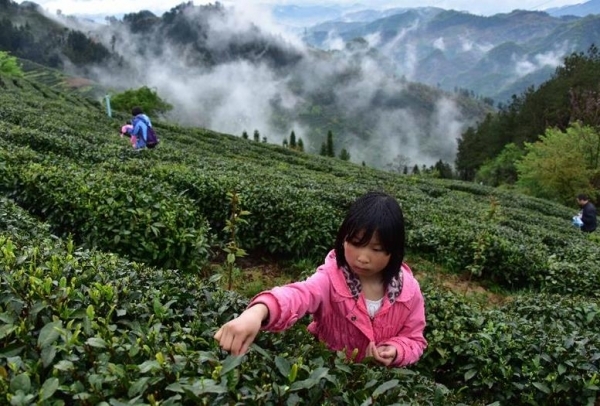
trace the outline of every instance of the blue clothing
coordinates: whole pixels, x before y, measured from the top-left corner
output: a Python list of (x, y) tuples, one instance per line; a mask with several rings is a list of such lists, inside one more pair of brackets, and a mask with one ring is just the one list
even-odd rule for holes
[(137, 141), (135, 147), (137, 149), (145, 148), (147, 139), (147, 129), (152, 126), (151, 122), (148, 116), (144, 114), (138, 114), (133, 118), (132, 123), (133, 129), (129, 130), (129, 134), (136, 136)]

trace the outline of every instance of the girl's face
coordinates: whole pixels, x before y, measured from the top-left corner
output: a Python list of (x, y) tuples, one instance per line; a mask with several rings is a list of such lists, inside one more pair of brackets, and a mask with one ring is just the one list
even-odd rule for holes
[(360, 277), (367, 277), (374, 276), (382, 272), (388, 264), (391, 255), (385, 251), (380, 243), (377, 232), (374, 233), (370, 241), (364, 246), (358, 245), (365, 231), (359, 231), (354, 237), (344, 242), (344, 253), (346, 261), (354, 273)]

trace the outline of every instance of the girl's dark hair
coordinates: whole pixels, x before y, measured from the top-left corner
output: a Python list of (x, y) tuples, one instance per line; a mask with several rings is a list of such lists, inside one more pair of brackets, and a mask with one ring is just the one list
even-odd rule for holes
[[(374, 233), (377, 232), (382, 247), (390, 256), (389, 263), (383, 271), (383, 279), (386, 286), (398, 273), (404, 257), (405, 249), (405, 231), (403, 214), (400, 206), (395, 198), (382, 192), (368, 192), (356, 200), (351, 206), (338, 231), (335, 243), (336, 260), (339, 267), (348, 266), (344, 253), (344, 241), (353, 241), (355, 245), (366, 246), (370, 241)], [(365, 231), (358, 240), (356, 237), (361, 231)]]
[(136, 116), (143, 113), (142, 107), (136, 106), (132, 108), (132, 115), (135, 116)]

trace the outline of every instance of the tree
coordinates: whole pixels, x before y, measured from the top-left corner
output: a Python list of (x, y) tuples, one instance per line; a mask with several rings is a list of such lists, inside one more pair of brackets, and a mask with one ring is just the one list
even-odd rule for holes
[(301, 138), (298, 138), (297, 148), (299, 150), (297, 151), (304, 152), (304, 146), (303, 142)]
[(0, 73), (4, 74), (8, 76), (21, 77), (23, 76), (23, 72), (17, 61), (17, 58), (8, 54), (8, 52), (0, 51)]
[(288, 146), (288, 142), (287, 139), (284, 139), (282, 145), (283, 147), (287, 149), (289, 145)]
[(327, 149), (327, 145), (324, 141), (321, 146), (320, 153), (321, 156), (328, 156)]
[(253, 135), (253, 138), (255, 142), (259, 142), (260, 140), (260, 134), (258, 130), (256, 128)]
[[(571, 123), (584, 123), (596, 129), (600, 129), (600, 91), (593, 89), (571, 89), (570, 95), (572, 110)], [(586, 141), (590, 145), (595, 145), (596, 149), (589, 151), (589, 160), (588, 165), (592, 167), (598, 167), (600, 164), (600, 143), (596, 143), (594, 138), (597, 134), (589, 134), (593, 138)]]
[(420, 174), (420, 170), (418, 165), (416, 163), (412, 169), (412, 174), (414, 175), (418, 175)]
[(340, 153), (339, 158), (344, 161), (349, 161), (351, 156), (350, 157), (350, 153), (344, 148), (343, 147)]
[(333, 157), (335, 157), (334, 147), (333, 140), (333, 135), (330, 129), (327, 134), (326, 154), (326, 156)]
[(445, 179), (452, 179), (453, 177), (453, 172), (452, 168), (450, 164), (443, 162), (440, 158), (440, 160), (436, 162), (433, 168), (438, 174), (440, 178)]
[(523, 150), (513, 143), (509, 143), (504, 148), (500, 154), (495, 158), (483, 164), (477, 172), (475, 176), (475, 181), (496, 187), (505, 184), (514, 184), (517, 180), (517, 169), (516, 164), (523, 156)]
[[(578, 193), (588, 193), (593, 191), (592, 181), (598, 177), (598, 167), (592, 167), (590, 157), (600, 143), (600, 136), (597, 131), (588, 126), (582, 126), (575, 124), (564, 132), (556, 128), (548, 129), (538, 142), (525, 144), (526, 155), (517, 164), (518, 178), (517, 185), (523, 191), (534, 196), (555, 201), (569, 205)], [(594, 145), (589, 143), (590, 139), (595, 139)]]
[(247, 132), (244, 130), (242, 134), (242, 138), (246, 140), (248, 140), (249, 137)]
[(289, 144), (290, 148), (295, 149), (296, 149), (297, 145), (295, 132), (292, 130), (290, 135)]
[(126, 91), (112, 96), (111, 101), (111, 106), (116, 110), (130, 113), (132, 108), (136, 106), (141, 107), (145, 114), (152, 115), (163, 114), (173, 109), (173, 106), (162, 99), (156, 92), (145, 86), (142, 87), (134, 90), (132, 89)]

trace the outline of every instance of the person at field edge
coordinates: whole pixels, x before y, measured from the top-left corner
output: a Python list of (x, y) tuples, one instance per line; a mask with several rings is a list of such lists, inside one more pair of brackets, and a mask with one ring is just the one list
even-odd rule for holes
[(405, 246), (405, 234), (403, 214), (398, 202), (391, 196), (378, 192), (369, 192), (356, 200), (351, 206), (337, 233), (334, 249), (328, 253), (323, 264), (306, 280), (282, 286), (260, 293), (251, 300), (247, 309), (238, 317), (222, 326), (214, 336), (223, 349), (237, 356), (246, 353), (260, 330), (278, 332), (289, 328), (305, 314), (312, 314), (312, 321), (308, 327), (310, 332), (334, 351), (344, 350), (348, 358), (358, 362), (367, 357), (371, 357), (380, 365), (400, 367), (417, 362), (428, 345), (423, 334), (426, 323), (425, 316), (424, 299), (419, 286), (410, 269), (403, 261)]
[(144, 114), (142, 108), (138, 106), (132, 108), (132, 114), (131, 129), (128, 129), (127, 132), (132, 138), (135, 137), (135, 141), (134, 148), (139, 150), (146, 147), (146, 142), (147, 138), (148, 128), (152, 126), (151, 122), (148, 116)]
[(579, 194), (577, 197), (578, 204), (582, 208), (580, 218), (583, 224), (580, 227), (582, 231), (587, 232), (592, 232), (596, 230), (597, 226), (597, 211), (595, 206), (590, 200), (588, 195), (584, 194)]

